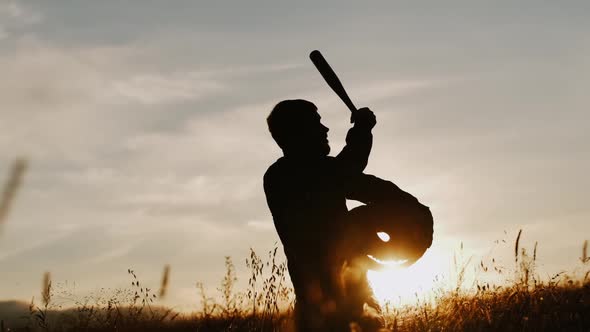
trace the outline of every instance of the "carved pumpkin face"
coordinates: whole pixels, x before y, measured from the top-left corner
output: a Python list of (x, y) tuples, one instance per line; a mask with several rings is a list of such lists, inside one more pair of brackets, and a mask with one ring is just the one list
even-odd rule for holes
[(417, 202), (410, 205), (404, 205), (403, 208), (383, 205), (379, 206), (371, 205), (360, 206), (350, 211), (353, 222), (354, 235), (358, 240), (356, 249), (360, 255), (368, 255), (377, 262), (394, 261), (406, 261), (401, 265), (408, 266), (419, 260), (432, 243), (433, 221), (429, 208)]

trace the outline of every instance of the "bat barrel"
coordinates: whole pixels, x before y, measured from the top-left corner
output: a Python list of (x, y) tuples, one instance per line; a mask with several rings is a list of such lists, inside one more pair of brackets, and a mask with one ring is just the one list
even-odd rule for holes
[(352, 113), (351, 116), (351, 122), (354, 122), (354, 114), (357, 109), (349, 97), (345, 89), (334, 71), (323, 56), (320, 51), (314, 50), (309, 55), (310, 59), (314, 64), (320, 73), (327, 83), (346, 105)]

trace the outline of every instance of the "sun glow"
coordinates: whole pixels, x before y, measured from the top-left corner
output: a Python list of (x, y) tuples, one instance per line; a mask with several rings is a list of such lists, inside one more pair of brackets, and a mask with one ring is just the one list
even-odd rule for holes
[(431, 248), (426, 253), (418, 262), (407, 268), (399, 267), (404, 261), (388, 262), (378, 262), (385, 266), (381, 271), (368, 271), (367, 277), (377, 299), (384, 305), (387, 301), (393, 305), (399, 305), (415, 303), (418, 300), (429, 300), (433, 294), (433, 290), (437, 288), (442, 278), (443, 264), (444, 259)]

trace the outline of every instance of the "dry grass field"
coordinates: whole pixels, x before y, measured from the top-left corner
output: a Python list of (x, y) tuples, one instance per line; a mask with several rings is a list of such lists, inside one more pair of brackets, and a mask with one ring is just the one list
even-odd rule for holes
[[(177, 312), (157, 304), (160, 296), (165, 296), (170, 268), (166, 267), (158, 291), (143, 285), (132, 269), (127, 271), (132, 286), (126, 289), (106, 290), (81, 299), (73, 298), (66, 287), (53, 285), (49, 274), (43, 275), (43, 286), (39, 305), (34, 300), (28, 305), (21, 304), (20, 311), (0, 312), (2, 320), (1, 331), (258, 331), (292, 331), (292, 312), (293, 296), (289, 285), (285, 263), (277, 261), (277, 248), (269, 252), (268, 259), (263, 259), (252, 250), (246, 264), (250, 271), (248, 289), (241, 291), (234, 289), (237, 279), (235, 268), (230, 257), (226, 258), (226, 271), (215, 299), (209, 296), (202, 284), (195, 285), (202, 296), (194, 301), (200, 301), (202, 310), (190, 314)], [(515, 245), (515, 269), (511, 277), (512, 283), (498, 286), (477, 283), (473, 290), (447, 288), (434, 291), (433, 300), (398, 306), (384, 305), (383, 316), (390, 331), (590, 331), (590, 288), (587, 243), (584, 244), (580, 259), (587, 272), (575, 278), (565, 274), (554, 275), (550, 280), (539, 280), (534, 270), (536, 255), (529, 255), (519, 246), (517, 241)]]

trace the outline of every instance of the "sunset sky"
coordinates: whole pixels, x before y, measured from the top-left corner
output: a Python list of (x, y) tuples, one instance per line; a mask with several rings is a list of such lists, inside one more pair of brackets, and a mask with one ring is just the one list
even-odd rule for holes
[(366, 172), (392, 181), (430, 206), (435, 218), (435, 240), (430, 254), (441, 273), (447, 273), (449, 260), (463, 241), (466, 256), (508, 255), (519, 228), (523, 228), (523, 242), (527, 247), (538, 241), (542, 275), (576, 266), (583, 240), (590, 239), (590, 94), (590, 1), (302, 1), (283, 3), (276, 1), (0, 1), (0, 181), (4, 181), (15, 158), (22, 155), (31, 161), (21, 189), (0, 236), (0, 300), (38, 297), (42, 273), (50, 270), (55, 282), (75, 282), (78, 291), (130, 285), (126, 270), (132, 267), (145, 284), (157, 285), (164, 264), (171, 264), (171, 289), (167, 303), (189, 306), (198, 304), (195, 282), (202, 281), (214, 293), (224, 272), (224, 256), (233, 256), (241, 283), (247, 280), (244, 263), (251, 246), (263, 254), (278, 241), (262, 190), (262, 174), (282, 154), (268, 133), (265, 118), (274, 104), (283, 99), (304, 98), (317, 104), (335, 153), (342, 148), (350, 114), (308, 60), (308, 52), (319, 48), (339, 74), (356, 106), (369, 106), (377, 116), (373, 151)]

